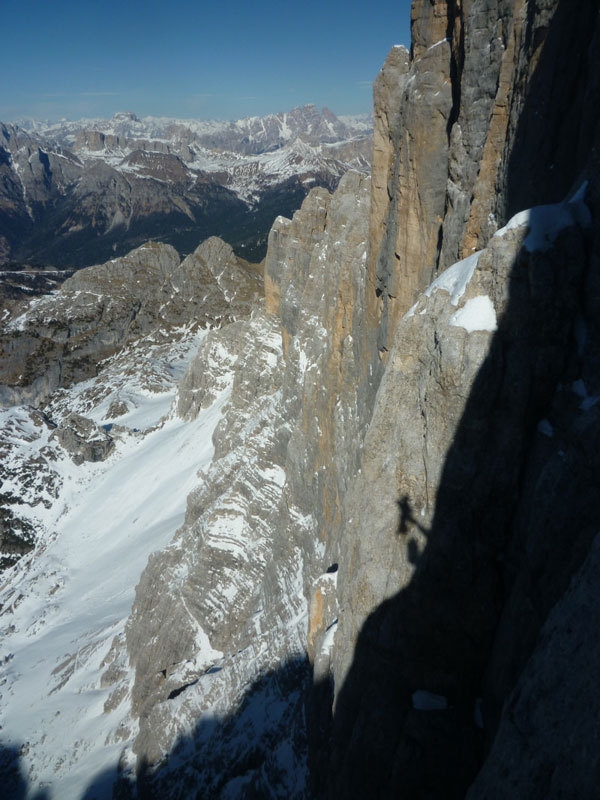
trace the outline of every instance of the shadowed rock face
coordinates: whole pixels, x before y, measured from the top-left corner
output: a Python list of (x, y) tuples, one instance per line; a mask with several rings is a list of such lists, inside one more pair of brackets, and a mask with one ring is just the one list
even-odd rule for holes
[[(153, 555), (140, 579), (126, 637), (104, 661), (103, 685), (114, 686), (112, 702), (130, 702), (140, 792), (146, 797), (451, 798), (596, 796), (599, 775), (597, 640), (591, 633), (598, 614), (600, 359), (600, 172), (595, 148), (597, 119), (598, 10), (589, 2), (574, 15), (563, 0), (413, 2), (413, 48), (393, 48), (376, 83), (373, 180), (348, 173), (334, 194), (315, 188), (292, 219), (278, 218), (271, 231), (265, 267), (265, 307), (208, 334), (181, 385), (178, 412), (189, 419), (227, 391), (231, 392), (214, 435), (214, 460), (189, 498), (185, 523), (166, 549)], [(130, 325), (180, 324), (199, 296), (227, 319), (240, 281), (196, 258), (180, 274), (168, 248), (150, 262), (151, 290), (129, 290), (137, 311)], [(68, 284), (73, 300), (100, 290), (109, 264)], [(231, 264), (224, 244), (211, 242), (212, 264)], [(192, 276), (206, 268), (214, 278), (205, 297)], [(542, 107), (547, 120), (535, 149), (532, 125)], [(503, 229), (508, 214), (543, 201), (562, 201), (515, 216)], [(129, 660), (136, 673), (131, 696), (121, 666)], [(560, 38), (580, 45), (572, 59), (557, 46)], [(552, 87), (561, 87), (555, 102), (569, 120), (547, 107)], [(137, 285), (140, 252), (126, 268)], [(573, 149), (564, 144), (566, 132), (578, 132)]]
[[(572, 333), (581, 308), (578, 297), (591, 272), (586, 259), (589, 229), (572, 223), (548, 250), (530, 252), (522, 245), (525, 228), (491, 239), (461, 297), (437, 284), (399, 324), (364, 445), (360, 474), (346, 496), (344, 542), (340, 563), (338, 602), (344, 611), (339, 620), (334, 660), (337, 691), (330, 784), (333, 796), (358, 796), (369, 787), (377, 797), (404, 788), (410, 796), (462, 796), (478, 770), (485, 740), (493, 737), (498, 713), (539, 634), (539, 626), (581, 562), (600, 509), (591, 496), (593, 479), (586, 461), (562, 465), (582, 443), (572, 426), (596, 431), (597, 419), (593, 410), (584, 410), (568, 384), (581, 376), (581, 364), (572, 351)], [(423, 690), (447, 699), (448, 711), (424, 711), (414, 705), (413, 696)], [(551, 524), (561, 502), (567, 501), (571, 523), (566, 533), (564, 514)], [(474, 713), (483, 696), (482, 729)], [(550, 535), (556, 552), (546, 552)], [(479, 305), (489, 311), (470, 316)]]
[[(484, 247), (495, 230), (517, 211), (544, 202), (558, 202), (567, 194), (574, 176), (583, 167), (595, 136), (598, 87), (594, 38), (597, 10), (593, 2), (584, 2), (577, 20), (556, 0), (534, 4), (496, 0), (412, 3), (412, 42), (411, 54), (401, 47), (392, 49), (375, 84), (374, 103), (375, 126), (372, 177), (372, 206), (369, 269), (377, 288), (380, 321), (379, 348), (385, 353), (390, 347), (398, 321), (436, 272)], [(537, 70), (543, 53), (543, 70)]]

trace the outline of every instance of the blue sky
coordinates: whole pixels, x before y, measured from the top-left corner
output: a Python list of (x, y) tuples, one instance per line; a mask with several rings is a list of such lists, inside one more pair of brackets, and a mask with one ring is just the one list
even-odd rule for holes
[(231, 119), (286, 110), (308, 103), (330, 107), (337, 115), (371, 111), (372, 83), (393, 44), (409, 44), (410, 0), (378, 0), (374, 4), (349, 0), (307, 0), (291, 3), (260, 0), (249, 2), (218, 0), (214, 3), (144, 0), (95, 2), (66, 0), (42, 1), (3, 0), (0, 72), (4, 77), (0, 91), (0, 120), (9, 121), (24, 118), (50, 119), (110, 116), (116, 111), (130, 110), (139, 115)]

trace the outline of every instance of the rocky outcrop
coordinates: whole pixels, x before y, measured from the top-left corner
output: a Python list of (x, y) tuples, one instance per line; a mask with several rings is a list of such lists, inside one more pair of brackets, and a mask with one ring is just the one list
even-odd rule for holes
[[(533, 675), (548, 687), (553, 679), (552, 650), (560, 638), (554, 616), (572, 613), (559, 607), (570, 582), (580, 604), (590, 582), (589, 551), (600, 517), (597, 495), (592, 488), (595, 457), (587, 452), (583, 439), (597, 437), (596, 377), (596, 209), (597, 175), (593, 143), (598, 120), (590, 117), (588, 99), (597, 91), (598, 12), (589, 4), (576, 22), (564, 4), (413, 3), (413, 57), (396, 47), (379, 77), (375, 96), (384, 107), (376, 116), (372, 230), (369, 274), (379, 293), (379, 348), (387, 362), (365, 439), (359, 473), (345, 497), (337, 597), (340, 613), (332, 655), (336, 685), (331, 760), (326, 768), (329, 797), (464, 796), (484, 761), (484, 769), (469, 796), (558, 797), (571, 779), (585, 797), (594, 796), (577, 756), (558, 758), (558, 734), (542, 735), (543, 719), (583, 749), (595, 710), (560, 725), (557, 710), (538, 711), (534, 718), (536, 758), (521, 743), (527, 714), (540, 699)], [(428, 140), (424, 127), (412, 132), (415, 102), (432, 105), (434, 139), (440, 97), (436, 51), (447, 53), (445, 85), (452, 101), (437, 152), (443, 154), (431, 177), (445, 184), (444, 213), (438, 214), (440, 195), (427, 202), (429, 161), (407, 155)], [(556, 101), (566, 114), (543, 130), (543, 160), (529, 138), (530, 162), (522, 147), (557, 82), (566, 89)], [(535, 209), (498, 231), (510, 211), (559, 197), (550, 184), (553, 170), (563, 195), (581, 188), (573, 203)], [(421, 247), (429, 241), (438, 277), (425, 292), (424, 262), (401, 261), (402, 246)], [(567, 150), (563, 126), (580, 129), (585, 118), (587, 150)], [(577, 37), (582, 57), (559, 56), (558, 36)], [(581, 629), (563, 644), (573, 654), (588, 647)], [(417, 187), (411, 203), (397, 202), (408, 185)], [(430, 81), (433, 92), (410, 97), (414, 87)], [(541, 778), (541, 763), (554, 765), (555, 777)], [(390, 110), (384, 105), (400, 93), (400, 107)], [(516, 753), (520, 752), (515, 776), (509, 773)], [(402, 280), (402, 263), (413, 275)], [(585, 79), (583, 63), (594, 66)], [(462, 255), (467, 260), (443, 270)]]
[(62, 422), (54, 434), (63, 448), (69, 453), (75, 464), (80, 464), (86, 461), (96, 462), (104, 460), (111, 452), (114, 447), (113, 441), (107, 430), (99, 427), (91, 420), (79, 414), (70, 413)]
[(375, 84), (375, 119), (373, 179), (373, 210), (369, 266), (379, 304), (380, 324), (379, 347), (382, 352), (389, 350), (397, 321), (413, 302), (418, 291), (428, 284), (435, 270), (444, 211), (448, 144), (447, 128), (452, 107), (452, 89), (450, 79), (450, 43), (443, 38), (411, 64), (408, 52), (400, 46), (392, 50)]
[[(262, 287), (262, 276), (255, 266), (238, 259), (229, 245), (216, 237), (205, 241), (182, 262), (175, 250), (167, 245), (149, 243), (125, 257), (77, 272), (52, 295), (47, 294), (26, 303), (16, 301), (0, 336), (0, 404), (5, 408), (21, 405), (44, 406), (45, 414), (31, 409), (17, 425), (9, 411), (3, 418), (0, 441), (3, 463), (0, 473), (3, 488), (0, 520), (2, 567), (11, 565), (34, 545), (40, 530), (28, 520), (29, 507), (42, 503), (49, 508), (56, 497), (58, 479), (51, 463), (67, 453), (76, 465), (104, 460), (112, 453), (119, 426), (113, 424), (131, 411), (131, 388), (125, 388), (139, 374), (140, 390), (158, 397), (178, 370), (178, 348), (201, 331), (248, 317)], [(23, 460), (16, 443), (25, 437), (40, 444), (39, 460)], [(202, 405), (192, 372), (187, 398), (183, 389), (179, 405), (193, 405), (196, 414)], [(75, 407), (65, 410), (64, 403), (75, 405), (66, 388), (99, 375), (104, 376), (79, 393)], [(87, 415), (105, 400), (107, 418), (112, 421), (99, 426)], [(221, 387), (214, 373), (204, 400), (214, 400)], [(161, 362), (169, 356), (161, 350), (173, 353), (167, 375)], [(226, 362), (220, 372), (228, 372)]]
[(0, 363), (0, 400), (5, 406), (21, 403), (37, 404), (55, 389), (95, 375), (100, 362), (134, 339), (151, 334), (167, 337), (173, 328), (184, 326), (217, 326), (240, 315), (246, 315), (262, 284), (259, 271), (235, 256), (230, 246), (213, 237), (200, 245), (192, 254), (182, 261), (172, 247), (156, 243), (148, 243), (125, 257), (79, 271), (64, 283), (58, 294), (35, 299), (8, 322), (0, 339), (2, 357)]
[(583, 167), (595, 135), (597, 120), (590, 112), (598, 92), (595, 38), (597, 11), (593, 3), (585, 3), (577, 20), (561, 2), (546, 2), (537, 7), (520, 1), (512, 3), (495, 2), (413, 2), (411, 55), (401, 47), (393, 48), (376, 82), (371, 245), (369, 267), (379, 295), (380, 349), (389, 349), (398, 321), (436, 272), (484, 247), (495, 230), (517, 211), (544, 202), (556, 202), (564, 198), (577, 171)]

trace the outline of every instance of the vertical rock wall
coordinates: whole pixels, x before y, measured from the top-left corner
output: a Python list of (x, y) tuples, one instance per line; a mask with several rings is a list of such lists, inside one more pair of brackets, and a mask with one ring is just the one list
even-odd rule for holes
[(516, 211), (543, 202), (556, 202), (564, 197), (577, 170), (582, 168), (595, 134), (596, 116), (590, 109), (597, 106), (599, 88), (593, 53), (597, 10), (593, 2), (582, 2), (575, 13), (556, 0), (535, 3), (524, 0), (453, 0), (449, 2), (414, 1), (412, 9), (412, 45), (410, 55), (403, 47), (393, 47), (374, 86), (375, 119), (369, 273), (378, 293), (379, 347), (383, 354), (389, 350), (397, 322), (438, 271), (484, 247), (493, 233)]
[[(514, 719), (524, 717), (523, 704), (513, 693), (519, 681), (534, 703), (533, 675), (542, 674), (557, 635), (583, 601), (576, 587), (541, 640), (543, 623), (578, 571), (587, 586), (597, 560), (589, 550), (600, 514), (594, 483), (596, 457), (584, 443), (597, 437), (598, 349), (598, 183), (593, 151), (597, 128), (598, 7), (584, 0), (574, 15), (563, 0), (414, 0), (411, 50), (393, 48), (375, 84), (375, 126), (372, 182), (347, 174), (334, 195), (315, 189), (291, 221), (279, 217), (271, 231), (265, 269), (266, 307), (247, 328), (216, 335), (206, 347), (226, 349), (233, 378), (231, 399), (215, 436), (215, 464), (190, 502), (187, 523), (170, 550), (152, 560), (141, 581), (128, 635), (128, 648), (137, 673), (133, 700), (141, 724), (135, 752), (156, 767), (157, 796), (184, 796), (161, 766), (178, 736), (187, 736), (189, 785), (215, 797), (243, 789), (249, 796), (340, 797), (463, 797), (490, 753), (471, 796), (512, 796), (509, 765), (515, 756)], [(185, 383), (182, 413), (190, 413), (206, 391), (207, 350)], [(541, 713), (536, 721), (537, 768), (557, 747), (542, 731), (557, 715)], [(250, 723), (253, 696), (273, 711), (275, 723), (260, 737)], [(519, 797), (546, 797), (523, 756), (519, 768)], [(518, 217), (500, 231), (509, 214), (538, 203), (561, 201), (570, 187), (581, 189), (571, 201)], [(226, 726), (191, 730), (207, 713), (231, 716)], [(287, 711), (275, 713), (289, 684), (290, 663), (295, 681)], [(568, 499), (568, 513), (547, 497), (554, 491)], [(578, 52), (569, 60), (558, 43), (562, 36)], [(551, 557), (544, 530), (555, 536), (558, 557)], [(563, 769), (554, 786), (566, 787), (570, 773)], [(286, 772), (284, 748), (294, 755)]]
[[(540, 780), (541, 763), (553, 763), (561, 734), (543, 733), (544, 724), (557, 724), (557, 713), (538, 711), (535, 723), (536, 757), (514, 741), (531, 705), (541, 700), (533, 674), (549, 685), (558, 629), (572, 612), (571, 600), (542, 635), (544, 621), (581, 566), (600, 523), (600, 507), (581, 433), (595, 431), (596, 344), (597, 264), (595, 252), (598, 112), (589, 113), (598, 85), (598, 4), (582, 3), (577, 15), (565, 2), (464, 2), (413, 2), (411, 52), (393, 49), (376, 83), (376, 124), (368, 278), (378, 294), (378, 348), (386, 365), (365, 439), (360, 471), (345, 497), (337, 599), (340, 610), (333, 655), (335, 702), (327, 797), (463, 797), (492, 745), (490, 760), (471, 796), (545, 797), (549, 785), (558, 797), (571, 780), (590, 798), (590, 782), (574, 768), (577, 758), (564, 757), (549, 784)], [(515, 218), (507, 230), (497, 231), (512, 213), (542, 202), (557, 202), (587, 178), (575, 201)], [(583, 748), (593, 710), (558, 729)], [(589, 588), (592, 556), (579, 575)], [(567, 646), (586, 647), (581, 631)], [(520, 753), (514, 781), (510, 773), (516, 753)], [(536, 659), (518, 681), (533, 651)], [(597, 774), (597, 759), (590, 756), (590, 768)], [(499, 720), (501, 736), (492, 747)]]
[[(141, 781), (150, 797), (184, 797), (192, 785), (210, 798), (235, 793), (238, 779), (257, 796), (301, 797), (307, 789), (306, 734), (301, 692), (312, 671), (306, 655), (329, 675), (329, 630), (336, 620), (335, 571), (326, 572), (338, 558), (342, 499), (359, 460), (369, 380), (358, 379), (363, 338), (366, 248), (368, 233), (369, 180), (355, 173), (344, 176), (335, 195), (315, 188), (291, 221), (279, 217), (271, 232), (266, 267), (266, 312), (257, 311), (250, 323), (240, 322), (210, 333), (182, 387), (178, 412), (187, 416), (214, 400), (216, 386), (231, 393), (214, 437), (215, 453), (212, 467), (189, 500), (186, 523), (169, 548), (151, 559), (138, 587), (127, 634), (127, 647), (136, 674), (132, 702), (140, 730), (134, 746)], [(185, 785), (168, 762), (172, 749), (188, 752)]]

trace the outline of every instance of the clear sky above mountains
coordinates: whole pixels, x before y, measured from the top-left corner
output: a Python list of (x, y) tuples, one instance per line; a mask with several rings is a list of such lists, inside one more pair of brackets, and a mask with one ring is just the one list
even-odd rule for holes
[(128, 110), (144, 115), (231, 119), (280, 111), (308, 103), (330, 107), (337, 115), (371, 111), (371, 84), (393, 44), (409, 44), (410, 0), (379, 0), (374, 4), (352, 0), (307, 0), (291, 3), (270, 0), (205, 2), (140, 0), (96, 3), (59, 0), (54, 2), (3, 0), (0, 66), (4, 78), (0, 94), (0, 120), (11, 121), (20, 118), (50, 119), (111, 116), (115, 111)]

